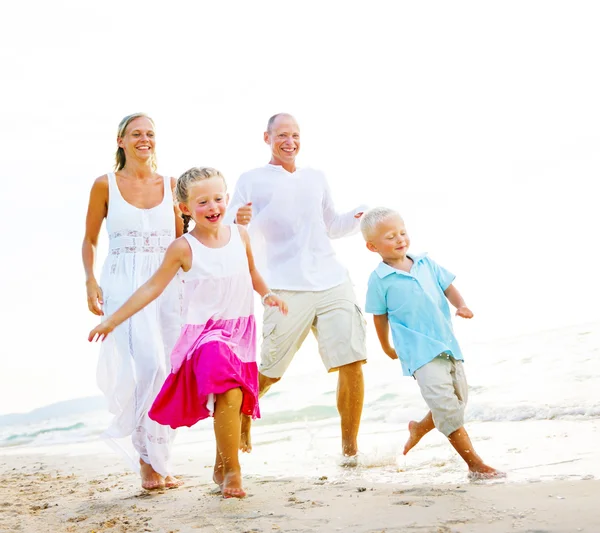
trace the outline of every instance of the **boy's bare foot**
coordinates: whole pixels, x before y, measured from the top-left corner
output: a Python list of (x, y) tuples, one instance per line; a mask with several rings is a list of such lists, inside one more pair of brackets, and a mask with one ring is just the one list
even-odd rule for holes
[(246, 494), (242, 487), (242, 479), (241, 472), (228, 472), (224, 477), (222, 486), (221, 491), (224, 498), (244, 498)]
[(426, 433), (420, 431), (419, 423), (415, 421), (410, 421), (408, 425), (409, 437), (407, 441), (404, 446), (403, 455), (406, 455), (421, 439)]
[(176, 477), (170, 475), (164, 478), (166, 488), (169, 489), (177, 488), (183, 485), (185, 483), (181, 480), (176, 478)]
[(484, 464), (476, 466), (471, 466), (468, 476), (470, 480), (476, 481), (477, 480), (498, 479), (506, 477), (506, 473), (495, 469)]
[(156, 490), (165, 488), (165, 479), (159, 474), (154, 470), (152, 466), (146, 463), (140, 458), (140, 470), (142, 481), (142, 488), (146, 490)]
[(251, 417), (246, 415), (241, 415), (241, 425), (240, 446), (239, 448), (242, 452), (249, 453), (252, 451), (251, 437), (250, 429), (251, 431)]

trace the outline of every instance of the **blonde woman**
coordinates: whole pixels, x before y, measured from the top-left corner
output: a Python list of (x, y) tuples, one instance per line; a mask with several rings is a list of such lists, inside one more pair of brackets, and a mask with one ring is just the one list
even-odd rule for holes
[[(82, 252), (86, 281), (88, 305), (91, 312), (99, 316), (110, 315), (153, 275), (158, 268), (170, 243), (182, 233), (182, 220), (174, 204), (173, 191), (175, 180), (156, 173), (155, 124), (146, 114), (138, 113), (124, 117), (118, 127), (115, 170), (96, 179), (91, 189)], [(124, 322), (102, 346), (98, 366), (98, 384), (107, 398), (109, 409), (115, 416), (110, 426), (103, 435), (112, 446), (127, 453), (141, 474), (143, 488), (148, 490), (177, 487), (182, 483), (170, 475), (169, 458), (174, 431), (149, 419), (147, 413), (168, 372), (168, 358), (179, 334), (181, 325), (178, 281), (174, 280), (160, 298), (141, 312)], [(104, 218), (109, 238), (109, 250), (98, 284), (94, 271), (98, 237)], [(130, 448), (126, 438), (131, 438), (134, 450)]]

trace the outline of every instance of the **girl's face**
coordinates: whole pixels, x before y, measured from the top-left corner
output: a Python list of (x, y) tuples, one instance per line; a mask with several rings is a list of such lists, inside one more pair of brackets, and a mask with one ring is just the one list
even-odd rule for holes
[(122, 148), (125, 152), (127, 159), (134, 158), (145, 160), (151, 158), (155, 151), (155, 136), (154, 127), (151, 121), (145, 117), (138, 117), (130, 122), (127, 127), (124, 135), (118, 139), (118, 146)]
[(180, 204), (180, 208), (184, 214), (188, 214), (200, 228), (213, 228), (220, 224), (225, 213), (228, 201), (228, 197), (224, 180), (220, 177), (213, 177), (200, 180), (189, 185), (188, 192), (188, 202)]

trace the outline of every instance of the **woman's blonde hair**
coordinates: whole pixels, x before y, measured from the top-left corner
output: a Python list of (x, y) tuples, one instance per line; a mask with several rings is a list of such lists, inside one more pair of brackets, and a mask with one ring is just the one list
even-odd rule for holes
[[(155, 126), (154, 122), (146, 113), (134, 113), (123, 118), (120, 123), (118, 129), (117, 139), (124, 137), (128, 126), (135, 119), (143, 117), (149, 120), (154, 128)], [(118, 171), (124, 168), (126, 161), (125, 153), (123, 148), (118, 147), (115, 156), (115, 164), (114, 169)], [(157, 166), (156, 155), (154, 152), (151, 157), (151, 163), (152, 167), (156, 172)]]
[[(194, 183), (203, 180), (215, 177), (220, 177), (223, 181), (226, 188), (226, 182), (224, 177), (219, 170), (209, 167), (193, 167), (185, 172), (178, 178), (175, 190), (175, 197), (178, 202), (183, 203), (187, 203), (189, 199), (189, 186)], [(191, 216), (182, 213), (181, 216), (184, 222), (184, 233), (187, 233)]]

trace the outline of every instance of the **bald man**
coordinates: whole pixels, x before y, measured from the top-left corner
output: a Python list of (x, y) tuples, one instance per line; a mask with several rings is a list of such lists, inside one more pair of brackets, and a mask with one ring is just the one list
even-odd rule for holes
[[(283, 112), (270, 118), (264, 136), (265, 143), (271, 148), (270, 164), (241, 174), (230, 204), (229, 219), (245, 226), (251, 222), (250, 230), (256, 245), (255, 253), (261, 272), (272, 292), (288, 302), (289, 310), (287, 317), (268, 307), (264, 311), (259, 383), (261, 396), (282, 377), (296, 353), (311, 330), (317, 339), (320, 355), (327, 372), (338, 372), (337, 406), (341, 419), (343, 465), (352, 465), (357, 463), (357, 438), (363, 406), (364, 392), (362, 365), (366, 362), (365, 321), (356, 300), (346, 268), (336, 259), (331, 240), (355, 233), (359, 230), (359, 221), (367, 206), (361, 206), (347, 213), (338, 213), (335, 209), (327, 182), (322, 172), (309, 168), (297, 168), (295, 160), (300, 148), (300, 130), (295, 118)], [(244, 416), (241, 449), (251, 451), (250, 420)]]

